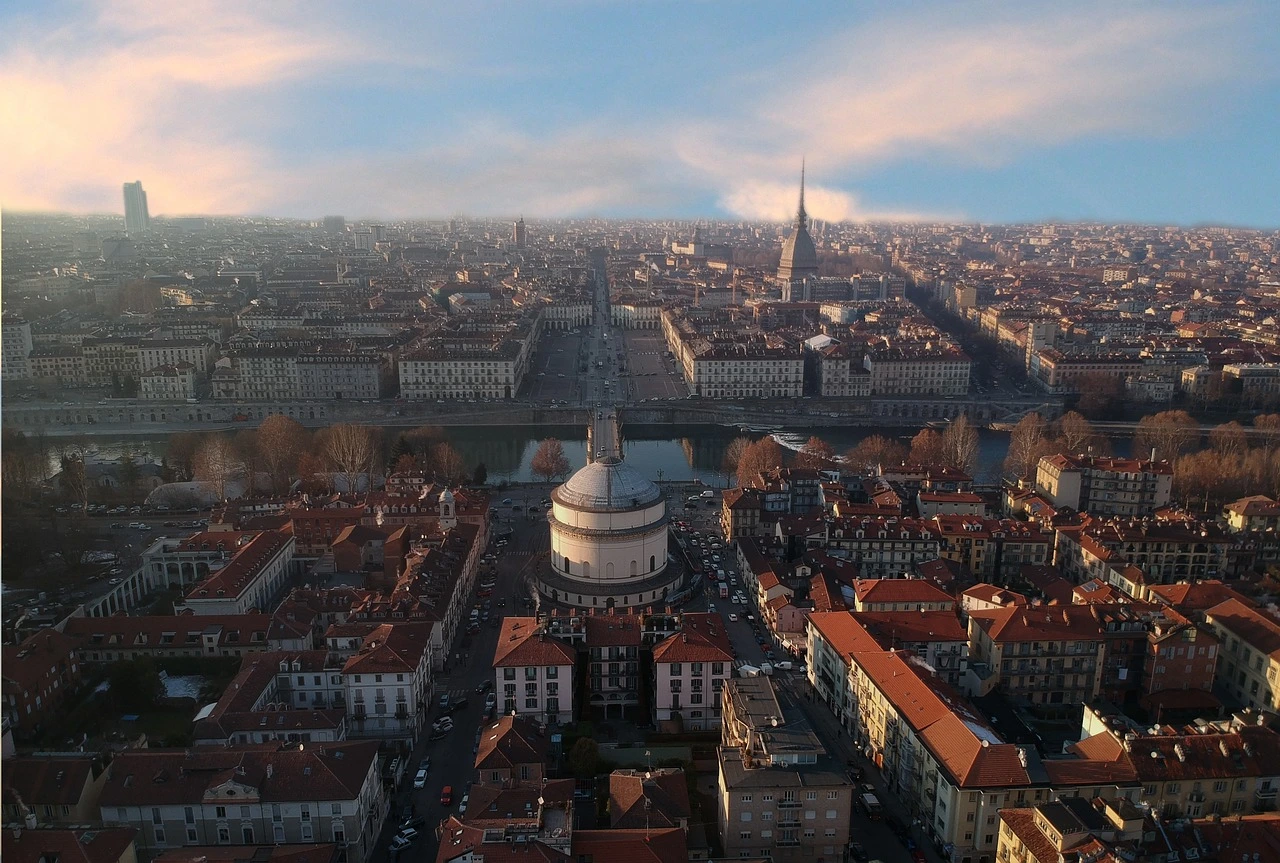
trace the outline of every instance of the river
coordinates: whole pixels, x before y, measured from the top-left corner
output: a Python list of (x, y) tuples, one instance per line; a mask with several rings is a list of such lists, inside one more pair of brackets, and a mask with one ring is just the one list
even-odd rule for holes
[[(630, 463), (651, 479), (680, 481), (697, 480), (714, 487), (725, 487), (730, 479), (721, 469), (724, 450), (731, 440), (744, 433), (756, 438), (761, 433), (745, 433), (730, 426), (702, 425), (681, 427), (632, 425), (623, 427), (625, 457)], [(481, 461), (486, 465), (489, 485), (535, 480), (530, 465), (540, 439), (554, 436), (562, 441), (566, 456), (575, 468), (586, 462), (585, 429), (577, 426), (543, 427), (533, 430), (487, 426), (435, 427), (434, 436), (453, 445), (461, 454), (469, 472)], [(163, 436), (93, 437), (98, 458), (113, 459), (128, 451), (158, 460), (164, 455), (167, 438)], [(986, 485), (998, 482), (1009, 439), (1008, 432), (979, 430), (980, 444), (975, 481)], [(908, 443), (918, 428), (852, 428), (842, 429), (821, 428), (813, 431), (841, 454), (868, 436), (880, 434)], [(812, 433), (804, 430), (788, 430), (774, 436), (786, 449), (798, 450)], [(1119, 455), (1128, 451), (1128, 437), (1112, 441)], [(390, 441), (405, 429), (386, 429)]]

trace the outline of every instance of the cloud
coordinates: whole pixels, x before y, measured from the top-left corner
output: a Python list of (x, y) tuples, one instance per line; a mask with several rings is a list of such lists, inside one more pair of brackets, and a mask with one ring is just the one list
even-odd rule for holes
[[(582, 71), (568, 58), (540, 57), (546, 111), (503, 112), (503, 82), (521, 74), (506, 45), (476, 41), (473, 16), (442, 7), (413, 16), (352, 16), (348, 7), (246, 0), (84, 0), (86, 14), (57, 26), (5, 12), (6, 41), (0, 51), (0, 124), (9, 132), (0, 166), (0, 199), (10, 209), (121, 210), (120, 182), (141, 178), (156, 212), (259, 213), (304, 216), (333, 211), (392, 217), (456, 213), (558, 215), (690, 213), (713, 204), (742, 218), (788, 220), (794, 213), (799, 159), (809, 159), (808, 210), (827, 220), (922, 218), (901, 208), (872, 205), (856, 188), (878, 169), (924, 158), (989, 169), (1039, 148), (1097, 136), (1169, 135), (1197, 122), (1262, 60), (1247, 38), (1254, 7), (1170, 3), (941, 3), (906, 14), (895, 3), (877, 17), (804, 47), (779, 46), (774, 66), (745, 68), (728, 54), (717, 79), (698, 83), (696, 108), (645, 91), (643, 78), (616, 92), (579, 81), (557, 83)], [(364, 95), (384, 98), (368, 108)]]
[[(778, 208), (761, 205), (761, 191), (792, 173), (803, 154), (823, 177), (841, 178), (912, 158), (939, 158), (988, 169), (1031, 149), (1098, 135), (1165, 135), (1199, 121), (1215, 87), (1241, 77), (1251, 63), (1247, 8), (1172, 4), (1033, 4), (1029, 6), (987, 3), (931, 7), (927, 13), (877, 20), (834, 35), (774, 76), (783, 83), (751, 95), (752, 104), (730, 119), (687, 126), (677, 146), (682, 158), (722, 184), (724, 205), (744, 216)], [(837, 211), (854, 201), (831, 202)]]
[(228, 212), (266, 202), (267, 189), (259, 172), (271, 155), (246, 132), (256, 116), (253, 92), (310, 75), (342, 46), (337, 37), (280, 23), (257, 11), (261, 5), (248, 2), (156, 2), (145, 3), (105, 2), (91, 19), (48, 32), (31, 27), (12, 33), (0, 62), (0, 125), (9, 130), (6, 159), (0, 162), (0, 194), (8, 208), (120, 209), (120, 182), (143, 176), (151, 201), (181, 201), (188, 211)]

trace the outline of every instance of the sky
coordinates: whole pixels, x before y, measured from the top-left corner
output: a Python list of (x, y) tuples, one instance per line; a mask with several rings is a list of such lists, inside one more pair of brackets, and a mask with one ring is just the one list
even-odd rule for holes
[(1280, 226), (1280, 0), (1043, 2), (879, 2), (587, 0), (350, 3), (243, 0), (0, 0), (0, 206), (11, 211), (122, 212), (122, 182), (141, 180), (155, 214), (240, 214), (314, 218), (336, 212), (350, 219), (473, 216), (785, 219), (794, 212), (801, 161), (807, 165), (806, 204), (821, 219), (1014, 222), (1059, 220)]

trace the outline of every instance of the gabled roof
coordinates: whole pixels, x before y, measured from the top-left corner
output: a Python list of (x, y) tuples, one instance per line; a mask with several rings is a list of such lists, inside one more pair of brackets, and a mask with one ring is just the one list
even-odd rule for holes
[(115, 863), (125, 856), (138, 832), (130, 827), (100, 829), (38, 829), (4, 830), (0, 853), (6, 863)]
[(1275, 618), (1247, 605), (1236, 599), (1229, 599), (1207, 610), (1206, 617), (1209, 622), (1223, 627), (1240, 638), (1254, 649), (1273, 657), (1280, 657), (1280, 623)]
[(637, 770), (614, 770), (609, 777), (609, 802), (610, 822), (611, 828), (660, 828), (681, 826), (681, 820), (688, 821), (691, 811), (685, 772), (677, 768), (667, 768), (649, 772)]
[(90, 755), (68, 756), (15, 757), (4, 759), (2, 773), (3, 799), (6, 804), (21, 802), (31, 807), (73, 805), (78, 803), (94, 770), (95, 757)]
[(479, 770), (512, 769), (522, 764), (545, 764), (549, 756), (549, 739), (530, 718), (505, 715), (482, 727), (478, 750), (475, 759), (475, 767)]
[(362, 673), (414, 673), (424, 661), (428, 648), (432, 626), (428, 623), (405, 622), (392, 624), (381, 624), (366, 636), (359, 652), (349, 658), (343, 668), (343, 674)]
[(557, 638), (547, 636), (537, 624), (537, 619), (530, 617), (505, 617), (501, 628), (492, 663), (492, 667), (571, 666), (575, 663), (576, 655), (572, 648)]
[(653, 659), (655, 663), (689, 662), (730, 662), (733, 658), (733, 648), (721, 616), (717, 613), (685, 613), (681, 619), (681, 631), (670, 636), (653, 648)]
[(859, 579), (854, 583), (855, 594), (861, 603), (947, 603), (954, 604), (954, 598), (934, 585), (921, 579)]

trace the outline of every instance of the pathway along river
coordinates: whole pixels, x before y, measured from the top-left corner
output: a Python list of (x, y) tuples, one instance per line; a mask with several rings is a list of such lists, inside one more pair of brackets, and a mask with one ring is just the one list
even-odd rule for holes
[[(743, 434), (758, 439), (764, 430), (745, 432), (731, 426), (695, 425), (681, 427), (632, 425), (623, 427), (625, 458), (645, 475), (656, 480), (677, 481), (698, 480), (713, 487), (725, 487), (731, 478), (721, 470), (724, 451), (731, 440)], [(486, 466), (489, 485), (536, 480), (529, 466), (540, 439), (550, 436), (562, 440), (566, 456), (575, 470), (586, 462), (585, 429), (577, 426), (539, 427), (537, 431), (489, 426), (434, 427), (434, 438), (449, 442), (460, 452), (469, 473), (482, 461)], [(139, 436), (133, 437), (91, 437), (99, 459), (114, 459), (127, 452), (146, 454), (158, 462), (164, 456), (167, 436)], [(980, 429), (979, 465), (974, 479), (981, 484), (998, 483), (1009, 440), (1009, 433)], [(919, 428), (857, 428), (839, 429), (825, 428), (812, 431), (842, 454), (867, 437), (879, 434), (908, 443)], [(786, 449), (798, 450), (812, 433), (804, 430), (789, 430), (774, 435)], [(1117, 454), (1127, 454), (1132, 438), (1125, 436), (1112, 441)], [(407, 428), (385, 428), (390, 442)], [(51, 441), (55, 448), (50, 470), (57, 471), (56, 439)]]

